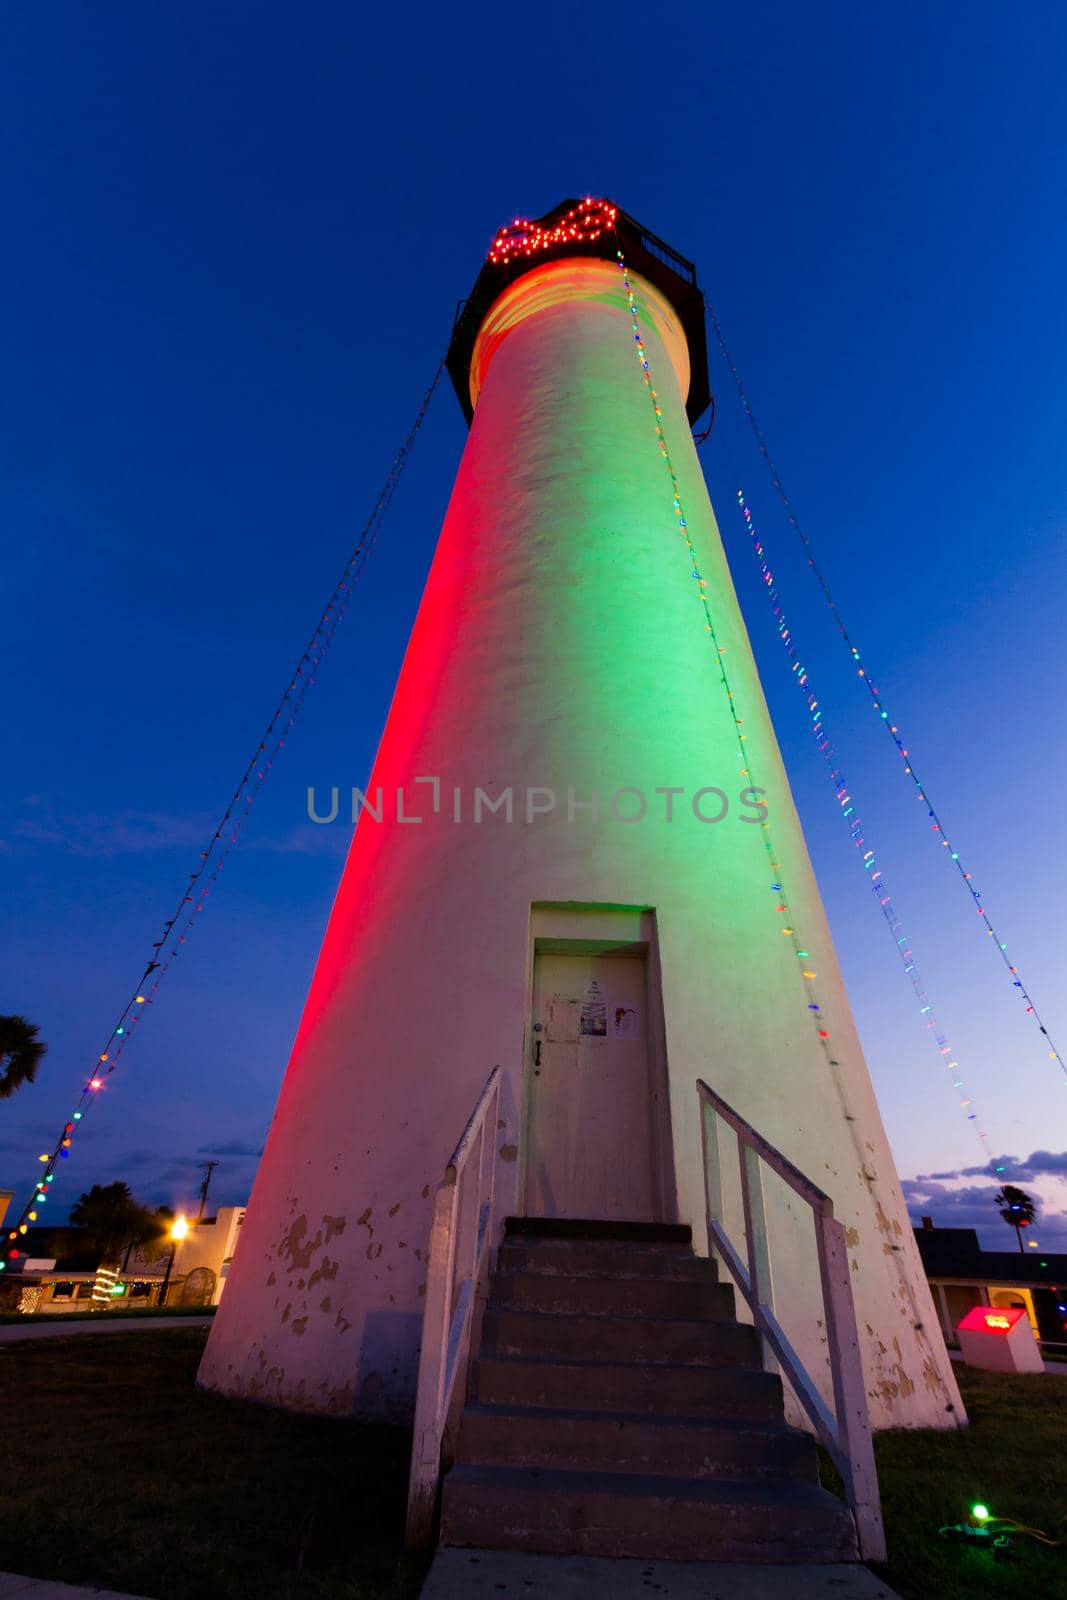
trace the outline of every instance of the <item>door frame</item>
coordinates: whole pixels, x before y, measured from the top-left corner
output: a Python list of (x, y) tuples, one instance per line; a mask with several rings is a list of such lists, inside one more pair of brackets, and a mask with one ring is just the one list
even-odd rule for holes
[(656, 1212), (653, 1222), (677, 1222), (678, 1206), (671, 1121), (670, 1085), (663, 1004), (662, 978), (656, 913), (653, 907), (577, 902), (560, 903), (540, 902), (531, 905), (523, 1028), (517, 1208), (520, 1215), (526, 1216), (526, 1204), (528, 1104), (532, 1086), (533, 1037), (531, 1032), (536, 958), (541, 954), (640, 955), (645, 959), (648, 1020), (647, 1035), (650, 1084), (651, 1144)]

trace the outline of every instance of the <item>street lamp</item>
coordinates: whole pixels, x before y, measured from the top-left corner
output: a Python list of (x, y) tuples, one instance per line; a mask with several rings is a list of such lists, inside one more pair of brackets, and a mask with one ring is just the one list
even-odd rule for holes
[(175, 1260), (178, 1245), (187, 1236), (189, 1225), (184, 1214), (180, 1214), (174, 1219), (170, 1230), (171, 1248), (167, 1263), (159, 1301), (160, 1308), (165, 1306), (169, 1284)]

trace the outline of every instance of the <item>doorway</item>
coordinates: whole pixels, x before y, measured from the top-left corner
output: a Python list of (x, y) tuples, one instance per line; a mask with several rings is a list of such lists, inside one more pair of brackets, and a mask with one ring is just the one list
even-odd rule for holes
[(661, 1220), (656, 1165), (658, 1097), (653, 1079), (647, 954), (643, 948), (575, 953), (537, 949), (534, 958), (532, 1018), (527, 1038), (528, 1057), (525, 1126), (525, 1211), (527, 1215), (605, 1220)]

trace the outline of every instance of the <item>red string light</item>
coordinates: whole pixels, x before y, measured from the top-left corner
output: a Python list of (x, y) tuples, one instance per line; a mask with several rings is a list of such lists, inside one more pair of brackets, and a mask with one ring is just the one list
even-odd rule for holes
[(617, 209), (608, 202), (587, 197), (563, 216), (553, 228), (545, 229), (538, 223), (519, 218), (499, 230), (486, 258), (494, 264), (504, 264), (520, 256), (529, 257), (556, 245), (574, 242), (592, 242), (614, 226), (618, 215)]

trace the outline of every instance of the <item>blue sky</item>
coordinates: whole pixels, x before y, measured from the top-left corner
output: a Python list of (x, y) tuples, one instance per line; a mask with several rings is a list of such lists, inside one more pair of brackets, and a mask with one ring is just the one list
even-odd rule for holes
[[(217, 4), (205, 10), (62, 4), (8, 13), (0, 68), (3, 384), (0, 400), (4, 717), (2, 1007), (36, 1019), (52, 1047), (37, 1084), (0, 1108), (0, 1186), (27, 1187), (215, 821), (365, 516), (498, 223), (577, 193), (608, 194), (697, 262), (796, 505), (856, 636), (1052, 1030), (1067, 1040), (1063, 979), (1064, 676), (1059, 648), (1067, 589), (1064, 385), (1067, 151), (1060, 126), (1067, 17), (1060, 5), (770, 5), (693, 7), (656, 27), (625, 7), (547, 3), (538, 7), (390, 8)], [(218, 1151), (217, 1198), (243, 1200), (268, 1122), (342, 860), (344, 837), (303, 820), (306, 786), (365, 777), (465, 436), (458, 405), (441, 389), (367, 574), (297, 728), (206, 913), (56, 1184), (54, 1215), (88, 1183), (123, 1176), (148, 1200), (189, 1201), (199, 1160)], [(1038, 1238), (1067, 1248), (1065, 1084), (999, 967), (841, 650), (718, 364), (719, 416), (704, 460), (894, 1149), (914, 1203), (945, 1223), (990, 1217), (976, 1140), (953, 1099), (835, 808), (731, 502), (738, 483), (748, 492), (845, 767), (994, 1147), (1020, 1159), (1047, 1212)]]

